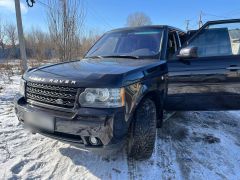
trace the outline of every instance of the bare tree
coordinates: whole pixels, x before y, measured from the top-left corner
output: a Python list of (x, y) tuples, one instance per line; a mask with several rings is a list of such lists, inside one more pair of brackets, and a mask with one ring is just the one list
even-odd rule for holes
[(85, 17), (85, 13), (82, 1), (78, 0), (49, 0), (48, 3), (50, 7), (47, 11), (48, 13), (48, 21), (50, 36), (52, 40), (53, 40), (55, 44), (55, 48), (58, 53), (59, 58), (61, 61), (70, 60), (73, 58), (78, 58), (79, 54), (78, 48), (80, 47), (80, 34), (84, 23)]
[(41, 31), (41, 29), (37, 28), (32, 28), (32, 29), (28, 34), (27, 32), (26, 41), (26, 46), (28, 50), (28, 55), (31, 57), (35, 58), (37, 61), (38, 65), (44, 61), (46, 59), (48, 59), (48, 50), (51, 50), (51, 47), (52, 43), (50, 43), (49, 36), (46, 32)]
[(2, 22), (0, 18), (0, 46), (2, 50), (0, 53), (1, 53), (1, 57), (0, 58), (2, 58), (6, 59), (4, 63), (0, 67), (4, 69), (4, 74), (5, 72), (7, 76), (10, 80), (10, 78), (13, 74), (13, 68), (11, 64), (10, 63), (10, 58), (12, 58), (16, 56), (16, 50), (17, 34), (16, 27), (14, 24), (8, 23), (7, 24)]
[(2, 49), (2, 50), (4, 54), (5, 46), (5, 36), (6, 34), (4, 25), (2, 20), (0, 16), (0, 46)]
[(16, 47), (16, 43), (18, 38), (16, 26), (14, 24), (8, 23), (10, 24), (6, 24), (5, 28), (7, 39), (7, 44), (10, 44), (12, 47), (13, 48), (15, 49)]
[(135, 12), (137, 13), (130, 14), (127, 19), (127, 26), (129, 27), (133, 27), (147, 25), (151, 25), (152, 23), (150, 17), (145, 14), (142, 12)]
[(8, 52), (7, 54), (8, 58), (16, 58), (17, 56), (17, 45), (16, 47), (17, 43), (18, 37), (16, 25), (15, 25), (11, 23), (7, 23), (5, 26), (6, 40), (6, 44), (8, 47)]
[(89, 31), (91, 32), (88, 32), (88, 34), (84, 34), (86, 35), (82, 38), (81, 39), (81, 46), (80, 48), (81, 52), (81, 56), (84, 56), (87, 52), (93, 45), (102, 35), (101, 35), (102, 33), (97, 32), (93, 31)]

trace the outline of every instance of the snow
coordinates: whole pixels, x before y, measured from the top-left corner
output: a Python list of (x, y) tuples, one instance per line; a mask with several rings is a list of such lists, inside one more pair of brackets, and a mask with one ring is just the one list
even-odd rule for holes
[(50, 139), (38, 134), (34, 135), (24, 128), (18, 121), (14, 113), (13, 97), (18, 90), (19, 76), (13, 76), (10, 81), (4, 76), (0, 76), (0, 179), (121, 179), (119, 180), (128, 179), (240, 179), (240, 124), (239, 120), (240, 116), (240, 112), (179, 112), (165, 122), (163, 128), (158, 130), (154, 153), (150, 159), (145, 161), (137, 161), (127, 158), (124, 151), (108, 157), (103, 157), (96, 154), (81, 151), (75, 147)]

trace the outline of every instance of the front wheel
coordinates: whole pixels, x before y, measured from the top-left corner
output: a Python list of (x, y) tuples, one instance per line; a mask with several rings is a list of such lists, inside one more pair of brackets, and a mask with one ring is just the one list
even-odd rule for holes
[(131, 124), (129, 131), (128, 143), (127, 152), (129, 157), (133, 157), (134, 159), (139, 160), (147, 159), (151, 157), (153, 151), (156, 138), (156, 108), (155, 104), (151, 99), (147, 98), (140, 103), (140, 104), (136, 111), (135, 116)]

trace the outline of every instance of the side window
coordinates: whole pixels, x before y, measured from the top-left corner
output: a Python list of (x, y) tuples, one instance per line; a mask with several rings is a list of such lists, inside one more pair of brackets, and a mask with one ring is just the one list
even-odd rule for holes
[(188, 37), (187, 38), (187, 34), (183, 33), (179, 33), (179, 36), (181, 44), (182, 45), (185, 43)]
[(167, 51), (167, 59), (175, 59), (175, 55), (178, 49), (176, 36), (175, 32), (169, 32), (168, 40)]
[(240, 55), (240, 23), (227, 23), (225, 24), (216, 24), (210, 25), (201, 31), (189, 44), (190, 46), (194, 46), (198, 48), (198, 56), (200, 57), (219, 56)]

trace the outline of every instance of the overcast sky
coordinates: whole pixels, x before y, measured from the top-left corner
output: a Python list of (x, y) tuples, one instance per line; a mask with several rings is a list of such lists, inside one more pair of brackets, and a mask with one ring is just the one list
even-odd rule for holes
[[(166, 24), (185, 29), (186, 25), (185, 20), (190, 20), (190, 27), (197, 28), (197, 22), (200, 12), (203, 11), (203, 18), (204, 22), (210, 20), (232, 18), (240, 18), (240, 0), (164, 0), (166, 1), (160, 0), (82, 0), (87, 13), (86, 18), (86, 28), (101, 31), (106, 31), (111, 29), (125, 26), (127, 16), (131, 13), (139, 11), (143, 12), (149, 16), (154, 24)], [(47, 7), (40, 3), (36, 0), (36, 5), (32, 8), (27, 7), (25, 0), (21, 0), (21, 7), (23, 15), (23, 25), (25, 30), (29, 30), (33, 26), (40, 28), (45, 31), (47, 31), (46, 14), (45, 12)], [(0, 16), (6, 21), (10, 21), (15, 23), (15, 19), (14, 0), (0, 0)], [(47, 3), (47, 0), (40, 0), (40, 2)]]

